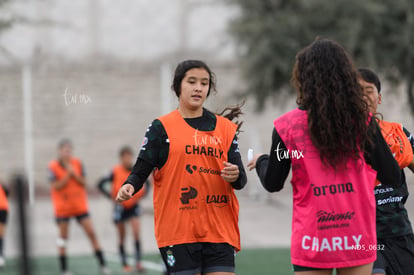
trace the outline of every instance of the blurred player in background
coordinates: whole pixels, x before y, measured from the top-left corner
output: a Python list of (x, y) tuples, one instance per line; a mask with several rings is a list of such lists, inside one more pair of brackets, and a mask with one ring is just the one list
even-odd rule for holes
[(68, 238), (69, 222), (71, 218), (75, 218), (84, 230), (92, 245), (97, 259), (98, 259), (102, 274), (110, 274), (110, 270), (107, 268), (101, 248), (93, 228), (89, 213), (89, 209), (87, 199), (86, 181), (84, 168), (80, 160), (72, 156), (72, 145), (69, 140), (65, 139), (58, 144), (58, 158), (49, 163), (51, 190), (51, 196), (54, 208), (54, 212), (59, 231), (59, 237), (57, 242), (59, 249), (59, 258), (62, 274), (71, 274), (67, 269), (66, 245)]
[(170, 113), (154, 120), (147, 130), (137, 161), (130, 175), (118, 193), (117, 201), (128, 200), (141, 189), (146, 179), (154, 169), (154, 209), (155, 233), (159, 249), (170, 274), (183, 275), (208, 274), (222, 275), (235, 273), (235, 251), (240, 250), (240, 236), (238, 224), (239, 205), (234, 191), (243, 188), (247, 181), (238, 146), (237, 132), (238, 126), (230, 121), (241, 114), (240, 106), (225, 108), (230, 113), (217, 115), (202, 107), (210, 92), (215, 92), (215, 78), (209, 67), (204, 62), (196, 60), (187, 60), (178, 64), (174, 74), (173, 89), (179, 101), (178, 108)]
[[(378, 246), (377, 255), (377, 259), (374, 264), (373, 270), (372, 274), (402, 275), (414, 273), (414, 235), (405, 204), (409, 194), (408, 192), (405, 174), (403, 169), (408, 167), (414, 172), (414, 161), (413, 157), (414, 139), (412, 135), (401, 124), (397, 123), (380, 120), (379, 123), (383, 136), (391, 150), (401, 169), (401, 185), (396, 187), (391, 187), (380, 184), (375, 187), (375, 194), (377, 205), (376, 217)], [(376, 114), (378, 105), (382, 103), (381, 84), (379, 78), (374, 72), (368, 69), (363, 68), (359, 69), (360, 77), (359, 81), (369, 101), (370, 112)]]
[(269, 155), (259, 154), (247, 165), (251, 169), (255, 169), (265, 189), (271, 192), (280, 191), (292, 167), (293, 207), (291, 247), (291, 257), (294, 270), (296, 275), (331, 275), (335, 268), (338, 275), (370, 275), (376, 258), (375, 209), (374, 187), (376, 176), (384, 182), (396, 185), (400, 182), (399, 168), (385, 142), (375, 119), (371, 118), (363, 92), (358, 82), (358, 73), (351, 59), (342, 46), (334, 41), (326, 39), (318, 39), (297, 54), (293, 72), (292, 80), (298, 92), (297, 103), (299, 107), (274, 120), (271, 149)]
[(149, 182), (147, 179), (147, 184), (129, 200), (121, 203), (116, 202), (116, 196), (121, 186), (127, 179), (132, 169), (133, 163), (133, 152), (131, 148), (127, 146), (123, 146), (120, 151), (120, 163), (114, 167), (109, 175), (101, 179), (98, 184), (98, 187), (102, 193), (115, 202), (114, 209), (113, 220), (116, 226), (118, 232), (119, 246), (119, 252), (124, 272), (132, 272), (132, 269), (127, 262), (127, 254), (124, 245), (125, 241), (126, 223), (129, 222), (131, 226), (135, 243), (135, 253), (136, 269), (140, 272), (144, 271), (141, 262), (140, 224), (139, 218), (141, 211), (139, 203), (140, 199), (149, 191)]
[(5, 266), (4, 247), (4, 238), (6, 226), (8, 215), (9, 207), (7, 197), (8, 193), (8, 189), (1, 183), (0, 184), (0, 268)]

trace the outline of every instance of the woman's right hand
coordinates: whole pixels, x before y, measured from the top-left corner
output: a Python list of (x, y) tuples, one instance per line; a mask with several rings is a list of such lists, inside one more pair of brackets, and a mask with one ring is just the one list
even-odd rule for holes
[(118, 192), (116, 199), (117, 202), (122, 202), (130, 199), (131, 198), (132, 198), (134, 192), (134, 188), (133, 185), (129, 184), (122, 185)]

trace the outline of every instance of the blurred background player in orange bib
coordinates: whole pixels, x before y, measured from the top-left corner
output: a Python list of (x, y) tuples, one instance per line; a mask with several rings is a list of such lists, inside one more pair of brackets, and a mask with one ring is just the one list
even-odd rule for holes
[(98, 184), (98, 187), (103, 194), (114, 201), (114, 207), (113, 220), (116, 226), (118, 232), (119, 246), (119, 252), (124, 272), (133, 272), (127, 261), (127, 256), (124, 245), (125, 241), (126, 223), (129, 222), (131, 226), (135, 243), (135, 254), (136, 268), (138, 272), (143, 272), (144, 270), (141, 263), (141, 253), (140, 230), (140, 222), (139, 218), (141, 211), (139, 203), (140, 199), (149, 191), (149, 181), (147, 180), (146, 185), (129, 200), (120, 203), (116, 202), (116, 196), (121, 186), (127, 179), (132, 169), (133, 161), (133, 152), (131, 148), (127, 146), (121, 148), (119, 155), (120, 159), (120, 163), (114, 166), (109, 175), (101, 179)]
[(133, 194), (139, 191), (147, 178), (154, 169), (154, 215), (156, 240), (169, 274), (182, 275), (209, 274), (235, 274), (235, 251), (240, 250), (240, 237), (238, 223), (239, 204), (233, 189), (242, 189), (247, 181), (239, 151), (236, 133), (238, 128), (231, 120), (241, 114), (240, 106), (224, 109), (228, 112), (223, 116), (214, 114), (203, 107), (205, 100), (215, 89), (215, 78), (209, 67), (204, 62), (196, 60), (187, 60), (180, 63), (175, 70), (172, 88), (179, 100), (179, 105), (176, 110), (153, 121), (148, 128), (138, 159), (129, 177), (118, 193), (117, 200), (121, 202), (132, 198)]
[[(413, 157), (414, 139), (408, 130), (398, 123), (380, 120), (379, 124), (382, 134), (401, 169), (401, 185), (390, 188), (379, 182), (374, 191), (376, 199), (376, 227), (378, 246), (377, 255), (377, 259), (374, 263), (372, 274), (378, 275), (382, 274), (393, 275), (399, 275), (412, 274), (414, 271), (414, 237), (412, 228), (405, 205), (409, 194), (404, 169), (407, 167), (414, 172), (414, 161)], [(359, 68), (360, 77), (359, 82), (363, 89), (366, 96), (369, 101), (370, 112), (377, 113), (377, 106), (382, 103), (381, 84), (379, 78), (373, 71), (365, 68)]]
[(72, 274), (67, 270), (66, 243), (68, 239), (69, 222), (71, 218), (75, 218), (84, 230), (92, 245), (96, 256), (99, 262), (102, 274), (111, 274), (106, 265), (101, 248), (93, 228), (89, 213), (87, 198), (86, 182), (85, 177), (85, 172), (82, 164), (80, 160), (72, 156), (72, 145), (69, 140), (65, 139), (58, 144), (58, 158), (49, 163), (51, 190), (51, 195), (56, 221), (59, 231), (59, 237), (57, 243), (59, 250), (59, 256), (60, 266), (62, 274)]
[(4, 266), (5, 266), (5, 262), (4, 251), (3, 252), (4, 246), (4, 237), (6, 226), (8, 215), (9, 207), (7, 197), (8, 194), (8, 190), (4, 185), (0, 183), (0, 268)]

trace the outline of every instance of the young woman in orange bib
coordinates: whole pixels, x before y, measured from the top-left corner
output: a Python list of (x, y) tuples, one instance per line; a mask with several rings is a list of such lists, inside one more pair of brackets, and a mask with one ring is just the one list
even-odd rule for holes
[(240, 107), (227, 108), (225, 117), (213, 113), (202, 107), (205, 100), (215, 88), (215, 78), (209, 67), (202, 61), (188, 60), (179, 64), (176, 68), (172, 87), (179, 100), (179, 105), (176, 110), (153, 121), (148, 128), (138, 159), (129, 177), (118, 193), (117, 200), (121, 202), (129, 199), (141, 189), (146, 179), (154, 169), (154, 214), (156, 239), (163, 259), (170, 274), (180, 275), (207, 274), (216, 275), (235, 274), (235, 251), (240, 250), (240, 237), (238, 225), (239, 204), (234, 191), (243, 188), (246, 183), (246, 177), (238, 147), (237, 133), (238, 125), (229, 121), (241, 114)]

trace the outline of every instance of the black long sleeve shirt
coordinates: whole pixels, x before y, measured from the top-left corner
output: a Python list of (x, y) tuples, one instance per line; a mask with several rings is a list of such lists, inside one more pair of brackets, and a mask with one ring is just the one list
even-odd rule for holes
[[(136, 192), (140, 190), (144, 182), (155, 168), (161, 169), (168, 159), (169, 147), (168, 136), (161, 122), (157, 118), (148, 127), (139, 155), (130, 175), (125, 183), (129, 183), (133, 185)], [(235, 182), (231, 183), (232, 187), (237, 190), (241, 189), (247, 184), (247, 178), (239, 150), (237, 136), (235, 136), (229, 151), (228, 152), (228, 162), (238, 166), (240, 173), (238, 178)], [(185, 118), (185, 120), (191, 127), (200, 131), (211, 131), (215, 129), (217, 120), (215, 115), (204, 108), (202, 117), (192, 118)]]
[[(290, 158), (277, 160), (277, 149), (282, 150), (287, 150), (287, 149), (276, 129), (273, 129), (271, 150), (269, 155), (262, 155), (257, 161), (256, 166), (256, 170), (262, 184), (267, 191), (272, 192), (280, 191), (283, 187), (290, 170), (291, 164)], [(373, 169), (377, 171), (377, 179), (383, 184), (394, 186), (401, 184), (401, 176), (399, 167), (384, 139), (377, 123), (373, 119), (372, 127), (375, 127), (373, 138), (374, 146), (366, 145), (367, 154), (364, 154), (366, 162), (370, 164)]]
[[(97, 186), (101, 193), (108, 198), (112, 198), (112, 192), (111, 192), (114, 176), (114, 174), (112, 170), (108, 175), (103, 177), (98, 181)], [(149, 192), (151, 187), (150, 182), (148, 179), (145, 182), (145, 192), (144, 196), (146, 196)], [(131, 169), (128, 170), (132, 170), (132, 167)]]

